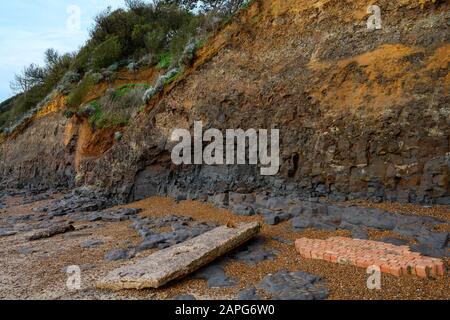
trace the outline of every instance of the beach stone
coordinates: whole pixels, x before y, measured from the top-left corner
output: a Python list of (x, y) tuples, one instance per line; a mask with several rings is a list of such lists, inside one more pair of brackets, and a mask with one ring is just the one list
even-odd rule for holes
[(247, 264), (256, 264), (262, 261), (274, 259), (278, 253), (276, 250), (270, 249), (266, 249), (264, 246), (264, 241), (260, 238), (253, 241), (247, 245), (242, 247), (238, 249), (230, 255), (230, 258), (236, 260), (243, 262)]
[(231, 210), (234, 214), (241, 216), (252, 216), (256, 214), (255, 210), (251, 206), (244, 204), (237, 204), (232, 207)]
[(219, 227), (185, 242), (157, 252), (142, 259), (136, 263), (131, 265), (126, 265), (112, 271), (97, 283), (99, 288), (118, 290), (123, 289), (133, 289), (158, 288), (175, 279), (179, 279), (190, 274), (241, 245), (257, 235), (260, 231), (261, 227), (259, 223), (253, 223), (241, 224), (234, 228), (229, 228), (225, 226)]
[(409, 241), (397, 238), (389, 237), (384, 237), (377, 240), (379, 241), (392, 244), (394, 245), (401, 246), (409, 244)]
[(397, 218), (395, 215), (391, 214), (379, 209), (371, 209), (356, 207), (348, 207), (342, 215), (342, 220), (355, 225), (359, 225), (372, 228), (383, 230), (392, 230), (396, 227), (397, 223)]
[(297, 217), (303, 214), (304, 209), (303, 205), (294, 205), (296, 206), (292, 206), (288, 211), (292, 217)]
[(311, 220), (311, 226), (316, 229), (320, 230), (331, 231), (336, 231), (338, 228), (338, 226), (333, 223), (328, 221), (324, 221), (319, 218), (315, 218)]
[(237, 299), (238, 300), (246, 301), (257, 300), (261, 300), (261, 297), (259, 296), (255, 287), (251, 287), (246, 289), (245, 289), (238, 292)]
[(352, 230), (352, 238), (357, 239), (365, 239), (365, 240), (369, 239), (369, 237), (367, 229), (363, 228), (356, 228)]
[(255, 207), (259, 209), (266, 208), (267, 208), (268, 204), (267, 206), (269, 200), (269, 196), (265, 194), (257, 194), (255, 198)]
[[(196, 237), (213, 229), (215, 225), (202, 222), (195, 222), (189, 217), (183, 217), (179, 219), (175, 216), (156, 219), (145, 219), (140, 221), (136, 221), (134, 225), (138, 232), (144, 239), (142, 243), (137, 248), (138, 251), (142, 251), (156, 248), (160, 249), (164, 249)], [(171, 226), (172, 231), (166, 232), (157, 232), (155, 229), (164, 227)]]
[(276, 212), (269, 215), (265, 216), (264, 223), (270, 225), (276, 225), (282, 222), (290, 220), (292, 217), (293, 216), (289, 213), (283, 212)]
[(415, 223), (406, 224), (398, 225), (393, 231), (401, 235), (408, 237), (417, 237), (424, 233), (428, 231), (427, 227), (420, 223), (415, 222)]
[(423, 255), (435, 258), (450, 257), (450, 250), (447, 248), (435, 248), (431, 246), (423, 244), (415, 244), (410, 246), (411, 250), (423, 254)]
[(60, 199), (52, 201), (51, 203), (45, 206), (41, 207), (36, 210), (39, 212), (47, 212), (49, 216), (56, 217), (60, 216), (64, 216), (70, 213), (79, 212), (91, 212), (101, 210), (113, 205), (114, 201), (106, 196), (100, 193), (95, 192), (86, 188), (80, 188), (75, 190), (71, 193), (67, 195)]
[(334, 231), (338, 229), (338, 226), (329, 221), (323, 220), (322, 221), (323, 217), (315, 217), (301, 216), (295, 218), (291, 220), (292, 228), (293, 226), (294, 231), (300, 231), (307, 228), (315, 228), (319, 230)]
[(436, 204), (441, 205), (450, 205), (450, 196), (445, 196), (447, 197), (442, 197), (435, 200)]
[(0, 237), (7, 237), (12, 236), (18, 233), (16, 232), (18, 231), (15, 231), (8, 229), (0, 228)]
[(328, 210), (326, 205), (308, 201), (309, 202), (306, 202), (302, 203), (302, 207), (301, 214), (303, 216), (309, 217), (320, 216), (324, 218), (328, 215)]
[(226, 274), (222, 266), (216, 265), (211, 265), (200, 270), (195, 273), (192, 277), (194, 279), (200, 279), (207, 280), (207, 284), (209, 288), (233, 287), (237, 284), (236, 280), (230, 278)]
[(226, 208), (229, 204), (229, 194), (227, 193), (219, 193), (221, 194), (217, 194), (212, 197), (210, 202), (212, 202), (214, 206), (218, 207), (219, 208)]
[(230, 192), (228, 196), (229, 204), (231, 206), (239, 205), (243, 204), (250, 205), (254, 203), (255, 201), (255, 196), (252, 194), (246, 194), (240, 193)]
[(20, 248), (16, 250), (17, 253), (26, 255), (31, 254), (37, 252), (38, 252), (38, 250), (33, 248), (26, 247), (24, 248)]
[(258, 284), (258, 288), (264, 291), (271, 296), (273, 300), (322, 300), (327, 298), (329, 293), (328, 289), (323, 284), (320, 277), (309, 274), (305, 272), (295, 272), (281, 271), (275, 274), (268, 275)]
[(107, 222), (114, 222), (125, 221), (130, 220), (136, 217), (142, 210), (143, 209), (137, 208), (121, 208), (123, 209), (119, 209), (110, 211), (104, 211), (96, 213), (91, 214), (89, 215), (90, 221), (99, 221), (101, 220)]
[(428, 246), (437, 249), (441, 249), (447, 246), (448, 242), (449, 234), (448, 232), (433, 232), (425, 231), (427, 232), (423, 232), (416, 237), (416, 239), (419, 243), (419, 244)]
[(84, 242), (81, 246), (83, 248), (93, 248), (102, 245), (104, 242), (100, 240), (97, 240), (93, 239), (95, 240), (88, 240)]
[(272, 197), (274, 198), (270, 198), (267, 203), (267, 208), (275, 211), (282, 210), (286, 209), (289, 205), (289, 200), (283, 197)]
[(182, 201), (186, 201), (187, 200), (187, 196), (184, 194), (178, 194), (176, 197), (176, 202), (178, 202), (178, 203)]
[(295, 231), (308, 228), (312, 226), (311, 220), (309, 218), (303, 217), (296, 217), (290, 221)]
[(116, 249), (109, 251), (105, 256), (105, 260), (110, 261), (127, 260), (132, 259), (135, 255), (135, 254), (134, 250), (120, 249)]
[(327, 208), (327, 214), (331, 219), (340, 220), (342, 219), (342, 216), (345, 211), (346, 207), (335, 206), (333, 205), (329, 205)]

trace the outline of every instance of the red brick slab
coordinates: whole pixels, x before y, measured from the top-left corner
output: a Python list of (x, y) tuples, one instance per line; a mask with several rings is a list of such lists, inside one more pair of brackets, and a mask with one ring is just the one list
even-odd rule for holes
[(341, 237), (333, 237), (325, 240), (303, 238), (296, 240), (295, 245), (297, 251), (303, 258), (324, 260), (329, 262), (354, 265), (359, 267), (366, 268), (370, 266), (378, 266), (381, 270), (381, 272), (391, 274), (395, 276), (410, 275), (415, 275), (422, 278), (426, 278), (440, 276), (444, 276), (445, 268), (443, 261), (439, 259), (423, 256), (419, 253), (411, 252), (408, 246), (398, 246), (387, 243), (369, 240), (364, 240)]

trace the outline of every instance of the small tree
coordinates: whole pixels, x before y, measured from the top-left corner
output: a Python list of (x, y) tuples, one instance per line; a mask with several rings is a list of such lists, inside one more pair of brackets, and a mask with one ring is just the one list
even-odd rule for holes
[(27, 92), (34, 87), (43, 87), (44, 91), (52, 89), (64, 75), (71, 66), (74, 56), (73, 54), (68, 54), (60, 55), (55, 49), (47, 49), (44, 54), (45, 67), (41, 67), (35, 64), (32, 64), (24, 68), (21, 74), (16, 74), (14, 79), (11, 83), (10, 86), (13, 91), (17, 93)]
[(16, 74), (14, 78), (10, 85), (11, 89), (16, 93), (20, 93), (29, 91), (33, 86), (43, 85), (46, 75), (45, 69), (40, 67), (35, 64), (30, 64), (29, 66), (25, 67), (21, 74)]

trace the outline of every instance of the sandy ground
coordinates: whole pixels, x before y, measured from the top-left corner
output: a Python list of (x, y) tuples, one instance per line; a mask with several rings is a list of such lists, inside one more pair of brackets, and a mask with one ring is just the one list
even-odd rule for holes
[[(38, 241), (29, 242), (26, 238), (31, 233), (20, 233), (13, 236), (0, 238), (0, 299), (168, 299), (181, 294), (190, 294), (199, 299), (235, 299), (239, 291), (257, 283), (266, 275), (285, 269), (293, 271), (301, 270), (323, 277), (326, 285), (330, 290), (330, 299), (450, 299), (449, 275), (435, 279), (420, 279), (412, 276), (398, 277), (382, 274), (382, 290), (368, 290), (366, 284), (368, 276), (365, 269), (349, 266), (333, 264), (323, 261), (301, 259), (292, 245), (279, 242), (272, 237), (279, 237), (292, 241), (300, 237), (323, 238), (336, 235), (350, 236), (347, 231), (329, 232), (310, 230), (302, 232), (293, 232), (289, 222), (274, 226), (264, 226), (260, 236), (266, 240), (266, 245), (280, 251), (275, 260), (267, 260), (255, 265), (249, 265), (236, 261), (224, 260), (226, 274), (238, 280), (238, 286), (230, 288), (209, 289), (205, 280), (184, 279), (157, 290), (128, 291), (113, 292), (96, 289), (95, 282), (109, 271), (121, 265), (131, 263), (142, 256), (149, 255), (151, 251), (140, 252), (133, 260), (109, 262), (104, 259), (104, 255), (112, 249), (136, 246), (141, 240), (136, 231), (130, 227), (131, 221), (109, 223), (105, 222), (75, 223), (76, 231)], [(234, 222), (259, 220), (259, 217), (238, 217), (225, 210), (215, 208), (206, 204), (190, 201), (176, 202), (170, 199), (154, 197), (124, 206), (132, 208), (143, 208), (142, 216), (187, 215), (196, 220), (226, 224), (231, 218)], [(0, 215), (16, 215), (29, 214), (33, 208), (43, 205), (51, 199), (21, 206), (21, 198), (7, 198), (8, 209), (0, 210)], [(79, 265), (82, 270), (81, 277), (82, 285), (80, 290), (70, 291), (66, 285), (68, 276), (64, 269), (71, 265)], [(439, 216), (448, 216), (449, 207), (417, 208), (413, 211), (410, 206), (399, 207), (415, 214)], [(85, 249), (80, 245), (89, 239), (101, 240), (105, 243), (97, 248)], [(374, 231), (369, 233), (371, 240), (394, 234)], [(448, 229), (448, 224), (444, 224), (440, 229)], [(448, 269), (449, 259), (444, 260)]]

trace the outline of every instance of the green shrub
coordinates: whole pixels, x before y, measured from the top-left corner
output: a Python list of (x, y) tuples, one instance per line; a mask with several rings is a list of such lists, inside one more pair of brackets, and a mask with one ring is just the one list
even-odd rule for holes
[(36, 86), (30, 89), (25, 93), (18, 95), (10, 104), (8, 111), (1, 113), (2, 114), (0, 127), (10, 127), (19, 120), (22, 116), (35, 107), (38, 103), (42, 101), (48, 93), (46, 89), (43, 85), (39, 85), (41, 86)]
[(166, 37), (166, 33), (161, 29), (156, 29), (147, 33), (144, 37), (144, 42), (145, 48), (149, 51), (153, 53), (158, 53), (164, 46), (165, 41)]
[(90, 107), (94, 110), (93, 114), (90, 116), (88, 121), (91, 126), (91, 127), (95, 127), (97, 122), (99, 122), (101, 119), (102, 113), (102, 109), (100, 104), (98, 100), (97, 100), (90, 103)]
[(115, 62), (120, 59), (121, 55), (121, 50), (122, 52), (121, 46), (118, 40), (118, 37), (114, 36), (109, 38), (103, 42), (93, 50), (92, 55), (92, 66), (97, 69), (105, 68), (111, 65)]
[(142, 88), (145, 90), (149, 88), (150, 86), (147, 84), (127, 84), (115, 90), (112, 94), (116, 98), (118, 98), (123, 97), (127, 95), (133, 90), (137, 88)]
[(170, 52), (176, 61), (176, 54), (182, 51), (188, 40), (194, 36), (201, 20), (200, 18), (201, 14), (195, 14), (176, 2), (164, 0), (156, 1), (152, 4), (147, 3), (137, 0), (126, 0), (128, 10), (120, 9), (114, 11), (108, 10), (97, 16), (95, 20), (95, 25), (91, 32), (91, 36), (90, 45), (95, 47), (114, 37), (120, 45), (121, 50), (121, 54), (120, 58), (133, 58), (137, 59), (143, 55), (150, 53), (157, 56), (165, 52)]
[(206, 40), (204, 39), (200, 39), (202, 40), (197, 41), (195, 45), (197, 51), (198, 50), (199, 50), (205, 46), (206, 42)]
[(162, 54), (159, 57), (159, 62), (156, 67), (159, 69), (166, 69), (170, 67), (172, 63), (172, 57), (170, 53), (167, 52)]
[(2, 128), (9, 122), (10, 118), (10, 111), (5, 111), (1, 113), (0, 114), (0, 129)]
[(67, 106), (70, 108), (78, 108), (86, 97), (91, 89), (95, 85), (96, 81), (96, 80), (93, 74), (85, 76), (85, 77), (72, 92), (68, 95), (67, 102)]
[(52, 49), (48, 49), (45, 54), (45, 58), (46, 62), (45, 72), (44, 85), (46, 89), (46, 96), (63, 78), (70, 68), (74, 60), (74, 54), (69, 54), (59, 55), (56, 51)]
[(89, 118), (89, 123), (94, 129), (99, 128), (104, 128), (127, 125), (132, 114), (137, 111), (142, 104), (142, 97), (145, 91), (149, 86), (145, 84), (129, 84), (107, 94), (98, 100), (90, 103), (90, 107), (93, 111)]
[(71, 68), (79, 72), (86, 72), (88, 69), (90, 61), (91, 52), (91, 48), (87, 45), (81, 49), (80, 50), (74, 59), (73, 63), (71, 67)]
[(4, 101), (0, 103), (0, 131), (2, 130), (1, 129), (8, 126), (12, 117), (11, 113), (12, 113), (15, 103), (20, 96), (21, 95), (17, 95), (17, 96), (11, 98)]

